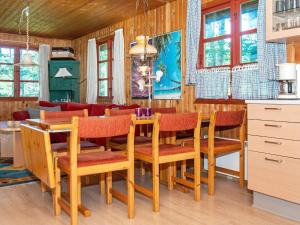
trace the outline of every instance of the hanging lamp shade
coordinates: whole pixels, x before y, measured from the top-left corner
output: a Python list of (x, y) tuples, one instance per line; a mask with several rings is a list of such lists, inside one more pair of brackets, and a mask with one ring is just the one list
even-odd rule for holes
[(28, 51), (22, 58), (20, 63), (14, 64), (16, 66), (29, 67), (36, 66), (40, 66), (32, 60), (32, 57)]
[(149, 44), (149, 37), (147, 36), (141, 35), (136, 37), (137, 44), (134, 46), (129, 50), (129, 54), (132, 56), (137, 56), (135, 57), (141, 56), (152, 57), (156, 55), (157, 54), (157, 50), (154, 46)]
[(72, 74), (66, 69), (68, 68), (60, 68), (56, 74), (55, 77), (57, 78), (72, 77)]

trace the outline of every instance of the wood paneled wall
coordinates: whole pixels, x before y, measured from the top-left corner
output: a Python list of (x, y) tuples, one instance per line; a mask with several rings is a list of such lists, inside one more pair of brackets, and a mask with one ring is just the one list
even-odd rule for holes
[[(12, 118), (12, 113), (15, 111), (23, 110), (27, 108), (28, 107), (33, 107), (36, 105), (36, 101), (11, 101), (0, 99), (0, 120), (11, 120)], [(18, 46), (25, 47), (26, 45), (26, 36), (22, 35), (10, 34), (4, 33), (0, 33), (0, 47), (1, 45), (10, 46)], [(30, 37), (30, 46), (33, 47), (38, 48), (39, 43), (40, 44), (48, 44), (51, 46), (71, 46), (72, 43), (71, 40), (54, 39), (35, 37)]]
[[(146, 32), (147, 35), (153, 36), (172, 31), (181, 30), (182, 32), (182, 84), (182, 100), (153, 100), (153, 107), (176, 107), (178, 111), (194, 111), (199, 110), (207, 112), (213, 109), (233, 109), (242, 107), (244, 106), (220, 105), (212, 105), (208, 104), (206, 105), (194, 104), (195, 98), (195, 92), (193, 86), (184, 85), (185, 77), (185, 57), (186, 51), (185, 47), (186, 19), (186, 8), (187, 10), (186, 0), (176, 0), (156, 9), (149, 11), (147, 15), (148, 17), (148, 26)], [(120, 28), (124, 28), (125, 50), (126, 57), (125, 62), (125, 70), (126, 82), (125, 89), (127, 104), (131, 104), (136, 103), (141, 105), (145, 105), (148, 103), (144, 100), (132, 100), (130, 90), (131, 73), (130, 66), (131, 66), (129, 53), (130, 42), (134, 41), (137, 35), (145, 33), (143, 26), (145, 19), (143, 15), (138, 15), (124, 21), (113, 25), (104, 29), (102, 29), (82, 37), (73, 41), (73, 45), (80, 60), (81, 64), (81, 80), (85, 80), (87, 68), (86, 64), (87, 54), (87, 43), (89, 39), (94, 38), (99, 39), (104, 38), (113, 34), (114, 30)], [(81, 101), (84, 102), (86, 98), (86, 82), (83, 82), (81, 88), (82, 91), (81, 96)]]

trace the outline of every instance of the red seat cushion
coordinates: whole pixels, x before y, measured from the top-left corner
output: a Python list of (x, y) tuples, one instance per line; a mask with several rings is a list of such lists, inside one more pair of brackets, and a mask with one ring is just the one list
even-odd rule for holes
[[(161, 144), (163, 145), (159, 145), (159, 155), (162, 156), (177, 154), (191, 152), (195, 151), (194, 150), (194, 148), (189, 146), (183, 146), (167, 144)], [(135, 150), (136, 153), (142, 154), (150, 156), (152, 155), (152, 146), (143, 146), (139, 147), (136, 147)]]
[(67, 111), (76, 111), (85, 109), (89, 110), (88, 111), (89, 116), (91, 112), (91, 105), (89, 104), (84, 104), (72, 102), (67, 103), (68, 107), (67, 105)]
[[(241, 144), (239, 140), (233, 140), (221, 138), (215, 138), (214, 141), (214, 148), (216, 153), (220, 152), (224, 152), (238, 150), (241, 148)], [(208, 152), (208, 139), (201, 139), (200, 144), (200, 148), (201, 152)]]
[[(127, 156), (122, 155), (117, 153), (108, 151), (103, 151), (105, 152), (90, 153), (78, 154), (77, 157), (77, 166), (80, 167), (92, 166), (96, 165), (112, 163), (127, 161)], [(61, 166), (69, 166), (70, 162), (70, 157), (68, 156), (63, 156), (58, 158), (58, 164)]]
[[(62, 142), (64, 143), (55, 143), (51, 144), (52, 151), (59, 152), (63, 152), (67, 150), (68, 148), (68, 143), (66, 142)], [(100, 146), (96, 144), (88, 141), (82, 141), (80, 142), (81, 148), (81, 150), (87, 150), (95, 148), (97, 148)]]
[(39, 106), (46, 107), (53, 107), (60, 106), (62, 111), (67, 111), (67, 107), (68, 103), (54, 103), (46, 101), (39, 101)]
[[(150, 143), (152, 142), (152, 138), (143, 136), (136, 136), (134, 142), (135, 140), (135, 145)], [(121, 145), (122, 144), (127, 144), (127, 136), (125, 137), (119, 137), (111, 138), (111, 142), (113, 142)]]

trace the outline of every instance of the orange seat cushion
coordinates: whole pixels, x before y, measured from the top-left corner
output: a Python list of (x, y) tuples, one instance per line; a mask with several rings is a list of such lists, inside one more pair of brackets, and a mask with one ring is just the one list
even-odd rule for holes
[[(215, 152), (216, 154), (221, 153), (229, 152), (234, 151), (241, 149), (241, 144), (239, 140), (232, 140), (221, 138), (215, 138), (214, 141), (214, 146)], [(208, 151), (208, 139), (201, 139), (200, 144), (200, 148), (201, 152), (207, 153)]]
[[(77, 167), (82, 167), (98, 165), (105, 164), (127, 161), (127, 157), (117, 153), (108, 151), (103, 151), (105, 152), (88, 153), (80, 154), (77, 155)], [(70, 162), (70, 157), (68, 156), (63, 156), (58, 158), (58, 165), (63, 166), (69, 166)]]
[[(62, 143), (55, 143), (51, 144), (52, 151), (57, 152), (62, 152), (67, 151), (68, 147), (68, 143), (64, 142)], [(81, 147), (81, 151), (82, 150), (97, 148), (100, 146), (96, 144), (88, 141), (81, 141), (80, 143)]]
[[(134, 139), (135, 145), (150, 143), (152, 142), (152, 138), (150, 137), (140, 136), (136, 136)], [(111, 138), (111, 142), (122, 145), (123, 144), (127, 144), (127, 137), (113, 137), (115, 138)]]
[[(161, 144), (163, 145), (159, 145), (159, 156), (162, 156), (171, 155), (183, 153), (191, 152), (195, 151), (193, 147), (185, 146), (183, 148), (183, 146), (167, 144)], [(135, 148), (135, 152), (141, 154), (151, 156), (152, 154), (152, 146), (145, 146), (141, 147), (137, 147)]]

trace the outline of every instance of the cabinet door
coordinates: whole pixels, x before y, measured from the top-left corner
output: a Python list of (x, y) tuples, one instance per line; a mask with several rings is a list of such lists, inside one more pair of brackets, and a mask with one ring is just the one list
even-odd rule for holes
[(60, 68), (66, 68), (72, 75), (73, 80), (74, 78), (79, 79), (80, 76), (79, 71), (79, 61), (63, 60), (62, 61), (58, 60), (53, 60), (49, 61), (49, 76), (51, 77), (55, 77)]

